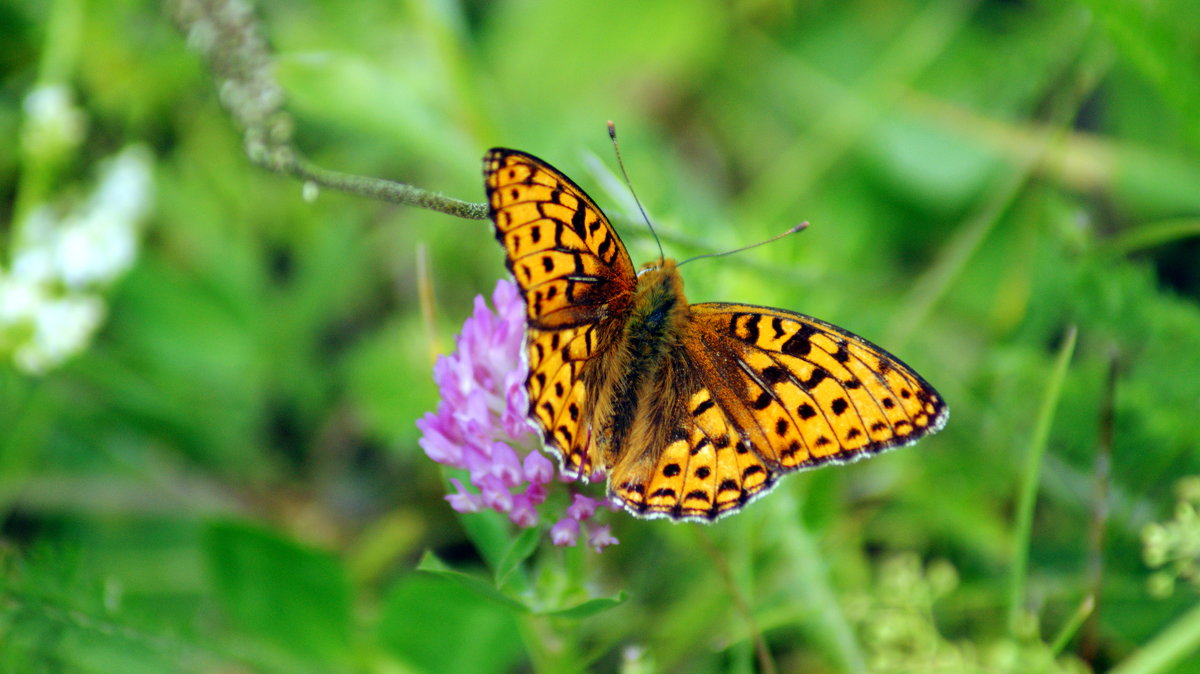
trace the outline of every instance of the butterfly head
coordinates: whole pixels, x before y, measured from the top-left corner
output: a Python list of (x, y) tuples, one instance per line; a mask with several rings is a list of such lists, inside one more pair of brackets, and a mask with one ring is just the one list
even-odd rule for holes
[(639, 278), (648, 273), (655, 272), (663, 272), (667, 274), (677, 274), (676, 268), (678, 267), (678, 263), (674, 259), (664, 258), (660, 258), (655, 260), (642, 264), (637, 271), (637, 275)]

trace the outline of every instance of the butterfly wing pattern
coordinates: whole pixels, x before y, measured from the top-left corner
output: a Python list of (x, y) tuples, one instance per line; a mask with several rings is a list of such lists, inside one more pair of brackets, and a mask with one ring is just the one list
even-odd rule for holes
[(615, 230), (595, 203), (567, 177), (535, 157), (515, 150), (493, 149), (484, 158), (485, 184), (495, 232), (526, 302), (529, 412), (566, 473), (587, 477), (597, 469), (608, 473), (608, 494), (636, 516), (709, 521), (735, 511), (772, 488), (781, 474), (829, 463), (845, 463), (913, 442), (944, 427), (949, 414), (943, 398), (911, 368), (878, 346), (840, 328), (811, 317), (779, 309), (740, 304), (712, 303), (687, 305), (674, 261), (662, 260), (637, 275)]
[(485, 187), (496, 237), (506, 251), (506, 265), (515, 278), (526, 301), (528, 334), (527, 341), (529, 414), (542, 431), (546, 445), (558, 453), (565, 473), (588, 476), (597, 468), (589, 446), (589, 429), (586, 423), (587, 392), (581, 375), (587, 363), (606, 350), (622, 317), (628, 313), (636, 281), (634, 270), (626, 249), (602, 210), (572, 180), (537, 158), (516, 150), (492, 149), (484, 158)]
[(848, 463), (889, 449), (908, 445), (944, 426), (949, 412), (941, 396), (912, 369), (879, 347), (840, 328), (805, 315), (772, 308), (737, 304), (707, 303), (688, 307), (694, 330), (688, 331), (687, 352), (698, 374), (699, 387), (678, 387), (689, 396), (689, 418), (676, 421), (685, 431), (651, 463), (614, 469), (612, 482), (618, 497), (633, 511), (648, 516), (708, 520), (736, 510), (773, 487), (779, 475), (828, 463)]

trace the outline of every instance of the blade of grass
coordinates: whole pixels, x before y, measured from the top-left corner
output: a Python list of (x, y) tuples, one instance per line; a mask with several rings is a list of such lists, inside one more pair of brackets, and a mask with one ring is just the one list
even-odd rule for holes
[(416, 273), (418, 302), (425, 331), (428, 349), (429, 360), (432, 365), (443, 352), (438, 335), (436, 309), (436, 294), (434, 288), (433, 277), (430, 272), (427, 245), (423, 242), (419, 242), (416, 248)]
[(776, 506), (772, 530), (782, 532), (782, 546), (791, 568), (792, 586), (803, 605), (811, 610), (811, 617), (806, 626), (832, 659), (836, 671), (851, 673), (862, 673), (867, 671), (864, 654), (852, 627), (832, 589), (833, 584), (816, 542), (799, 515), (800, 509), (794, 497), (788, 492), (781, 492), (775, 499)]
[[(768, 204), (758, 217), (765, 221), (786, 220), (794, 205), (807, 197), (815, 185), (874, 123), (889, 113), (908, 86), (935, 60), (969, 20), (977, 2), (931, 3), (917, 12), (854, 85), (853, 95), (832, 103), (811, 124), (806, 132), (769, 162), (738, 199), (743, 213), (748, 205)], [(776, 57), (797, 62), (785, 52)], [(804, 70), (803, 63), (795, 63)]]
[(736, 581), (724, 556), (712, 541), (705, 529), (697, 527), (693, 529), (697, 540), (713, 562), (733, 601), (736, 609), (742, 614), (755, 649), (761, 671), (768, 674), (774, 674), (777, 670), (774, 660), (754, 616), (753, 610)]
[[(72, 80), (78, 62), (84, 16), (83, 2), (75, 0), (60, 0), (49, 4), (50, 10), (38, 66), (37, 86), (62, 86)], [(62, 163), (73, 159), (58, 151), (51, 156), (26, 150), (21, 153), (22, 161), (14, 198), (11, 216), (12, 230), (0, 225), (0, 235), (6, 235), (12, 242), (21, 241), (23, 225), (34, 208), (47, 199), (62, 168)], [(68, 155), (73, 153), (73, 149), (64, 149)], [(0, 238), (0, 244), (7, 243)]]
[(899, 312), (886, 341), (890, 348), (899, 348), (904, 344), (948, 290), (980, 246), (984, 239), (1017, 196), (1042, 156), (1040, 152), (1026, 157), (1024, 161), (1008, 170), (993, 188), (988, 190), (989, 197), (941, 251), (933, 265), (919, 277), (905, 301), (906, 311)]
[(1165, 630), (1128, 658), (1110, 670), (1111, 674), (1149, 674), (1169, 670), (1200, 647), (1200, 604), (1197, 604)]
[(1150, 248), (1170, 243), (1188, 237), (1200, 237), (1200, 219), (1190, 218), (1181, 218), (1154, 222), (1139, 226), (1123, 232), (1100, 245), (1100, 253), (1115, 256), (1126, 256)]
[[(1118, 0), (1081, 0), (1080, 4), (1090, 9), (1113, 43), (1122, 53), (1125, 61), (1137, 69), (1178, 112), (1183, 118), (1193, 118), (1200, 103), (1200, 81), (1194, 67), (1194, 52), (1186, 33), (1179, 31), (1175, 13), (1165, 10), (1157, 3), (1141, 3)], [(1197, 139), (1195, 125), (1188, 125), (1183, 129), (1193, 140)]]
[(1078, 631), (1083, 623), (1092, 615), (1096, 603), (1094, 595), (1088, 595), (1081, 602), (1074, 613), (1062, 627), (1051, 645), (1051, 652), (1056, 658)]
[(1068, 329), (1049, 377), (1035, 424), (1018, 493), (1009, 598), (1009, 629), (1014, 638), (1018, 638), (1026, 583), (1032, 521), (1040, 477), (1040, 469), (1068, 367), (1075, 349), (1077, 334), (1076, 327), (1072, 325)]
[(1104, 51), (1095, 54), (1086, 38), (1078, 47), (1078, 63), (1072, 84), (1055, 101), (1047, 123), (1036, 130), (1029, 143), (1022, 147), (1022, 154), (1015, 156), (1011, 167), (997, 179), (995, 186), (968, 221), (939, 253), (934, 263), (915, 283), (904, 302), (906, 310), (899, 313), (889, 332), (887, 343), (893, 348), (901, 348), (950, 288), (1000, 218), (1019, 194), (1026, 181), (1069, 137), (1071, 120), (1109, 70), (1111, 59)]

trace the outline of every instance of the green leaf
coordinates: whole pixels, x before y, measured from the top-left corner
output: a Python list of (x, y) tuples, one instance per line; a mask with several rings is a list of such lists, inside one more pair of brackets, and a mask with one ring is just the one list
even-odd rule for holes
[(488, 582), (475, 576), (452, 569), (433, 553), (426, 551), (416, 569), (454, 581), (471, 590), (479, 596), (492, 601), (516, 613), (526, 613), (530, 610), (526, 605), (504, 593)]
[(625, 602), (628, 597), (627, 592), (621, 591), (611, 597), (600, 597), (587, 600), (568, 608), (538, 613), (541, 615), (577, 619), (590, 617), (611, 609)]
[(401, 579), (389, 590), (381, 608), (378, 629), (379, 641), (386, 650), (421, 672), (440, 673), (470, 672), (484, 674), (513, 671), (522, 651), (522, 643), (516, 615), (455, 581), (429, 574), (412, 574)]
[(217, 522), (208, 528), (205, 544), (208, 561), (222, 608), (243, 629), (273, 641), (291, 651), (332, 660), (348, 651), (351, 622), (351, 591), (344, 569), (333, 555), (306, 547), (268, 531), (237, 522)]
[(503, 587), (510, 576), (526, 559), (530, 557), (537, 548), (542, 536), (543, 530), (539, 527), (533, 527), (524, 530), (510, 545), (498, 563), (495, 570), (495, 580), (497, 587)]

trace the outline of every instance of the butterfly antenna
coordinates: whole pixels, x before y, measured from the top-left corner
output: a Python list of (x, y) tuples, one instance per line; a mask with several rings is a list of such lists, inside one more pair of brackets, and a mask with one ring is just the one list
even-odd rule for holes
[(809, 223), (806, 221), (798, 224), (790, 228), (786, 231), (759, 242), (736, 249), (719, 253), (711, 253), (695, 256), (678, 263), (677, 267), (688, 263), (699, 259), (716, 257), (720, 257), (742, 252), (778, 240), (795, 233), (802, 231), (808, 227)]
[(626, 183), (637, 205), (657, 244), (660, 254), (660, 260), (666, 259), (665, 257), (661, 243), (653, 226), (639, 200), (636, 195), (623, 163), (619, 149), (614, 122), (610, 120), (607, 122), (608, 130), (620, 168)]

